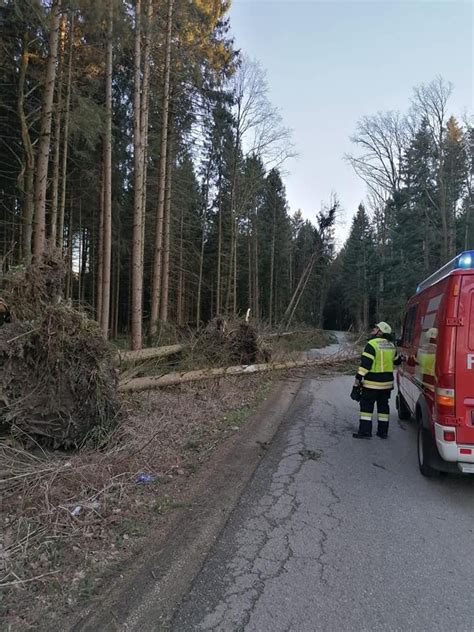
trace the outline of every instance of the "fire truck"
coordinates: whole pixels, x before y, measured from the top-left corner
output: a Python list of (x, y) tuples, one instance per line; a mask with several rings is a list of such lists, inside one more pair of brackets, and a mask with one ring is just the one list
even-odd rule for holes
[(397, 371), (396, 381), (397, 387), (396, 404), (400, 420), (416, 419), (418, 426), (418, 461), (421, 474), (428, 477), (438, 476), (441, 472), (474, 473), (474, 250), (463, 252), (421, 283), (407, 305), (399, 348), (403, 360)]

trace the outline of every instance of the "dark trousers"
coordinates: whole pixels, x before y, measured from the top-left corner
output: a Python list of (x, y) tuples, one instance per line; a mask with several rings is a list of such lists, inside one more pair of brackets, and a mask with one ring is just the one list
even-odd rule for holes
[(367, 388), (363, 388), (360, 403), (360, 421), (359, 434), (372, 435), (372, 418), (375, 406), (377, 404), (377, 410), (378, 424), (377, 433), (383, 435), (388, 434), (389, 418), (389, 400), (391, 393), (391, 389), (379, 390)]

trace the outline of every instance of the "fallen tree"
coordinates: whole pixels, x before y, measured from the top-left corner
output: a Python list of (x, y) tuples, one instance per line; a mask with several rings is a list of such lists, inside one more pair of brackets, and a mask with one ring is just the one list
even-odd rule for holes
[(167, 346), (146, 348), (134, 351), (119, 351), (119, 358), (122, 363), (132, 363), (161, 358), (176, 354), (182, 351), (186, 346), (182, 344), (176, 344)]
[(320, 366), (327, 367), (334, 366), (355, 359), (360, 356), (350, 353), (309, 360), (298, 360), (275, 363), (243, 365), (220, 368), (207, 368), (184, 372), (175, 372), (157, 376), (148, 376), (123, 380), (119, 384), (119, 392), (136, 392), (181, 384), (187, 382), (198, 381), (228, 376), (248, 375), (252, 373), (299, 368), (307, 368)]
[(89, 318), (85, 312), (73, 308), (61, 299), (61, 295), (66, 267), (58, 251), (50, 250), (40, 263), (14, 271), (2, 279), (2, 298), (11, 313), (11, 321), (0, 326), (0, 433), (9, 435), (24, 443), (39, 443), (54, 448), (66, 448), (77, 447), (89, 439), (100, 439), (116, 422), (120, 406), (116, 393), (117, 376), (113, 364), (113, 351), (103, 337), (96, 322)]
[[(193, 346), (191, 342), (184, 344), (179, 344), (157, 347), (151, 347), (133, 351), (129, 350), (123, 351), (118, 351), (118, 355), (120, 363), (129, 364), (144, 362), (150, 360), (162, 358), (177, 354)], [(296, 331), (263, 333), (259, 336), (261, 340), (290, 337), (303, 334), (311, 334), (312, 330), (300, 330)], [(240, 339), (244, 339), (249, 336), (248, 332), (250, 331), (250, 344), (251, 346), (250, 353), (257, 353), (256, 342), (254, 343), (252, 336), (252, 328), (248, 325), (243, 325), (243, 334), (241, 333)], [(212, 326), (214, 338), (217, 338), (217, 344), (222, 344), (225, 339), (225, 335), (216, 336), (216, 330), (215, 325)], [(205, 338), (205, 345), (208, 350), (216, 345), (216, 341)], [(245, 346), (245, 342), (239, 346)], [(200, 339), (197, 343), (200, 344)], [(253, 346), (255, 345), (255, 351)]]

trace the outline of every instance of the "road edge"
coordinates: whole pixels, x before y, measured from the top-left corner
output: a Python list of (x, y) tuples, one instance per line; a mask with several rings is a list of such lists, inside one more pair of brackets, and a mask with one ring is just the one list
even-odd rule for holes
[(172, 515), (165, 537), (154, 542), (151, 533), (148, 545), (125, 573), (120, 585), (99, 601), (92, 602), (87, 615), (80, 618), (71, 628), (74, 632), (115, 632), (122, 630), (142, 632), (164, 630), (203, 564), (265, 453), (265, 445), (273, 439), (303, 382), (302, 378), (288, 378), (274, 384), (268, 397), (242, 428), (220, 446), (199, 473), (187, 506)]

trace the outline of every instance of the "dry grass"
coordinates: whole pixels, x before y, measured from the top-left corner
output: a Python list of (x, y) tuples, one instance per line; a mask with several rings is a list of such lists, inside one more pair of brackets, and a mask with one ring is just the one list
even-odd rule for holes
[[(139, 394), (125, 400), (125, 422), (115, 429), (102, 450), (85, 450), (73, 453), (48, 452), (39, 447), (32, 453), (11, 442), (0, 444), (0, 491), (2, 498), (0, 537), (0, 586), (4, 592), (0, 607), (0, 616), (16, 630), (47, 629), (45, 616), (59, 617), (98, 589), (99, 579), (108, 567), (128, 558), (162, 514), (180, 501), (179, 490), (205, 460), (209, 458), (216, 445), (241, 425), (268, 385), (268, 378), (250, 376)], [(141, 472), (152, 475), (155, 479), (149, 484), (136, 483)]]

